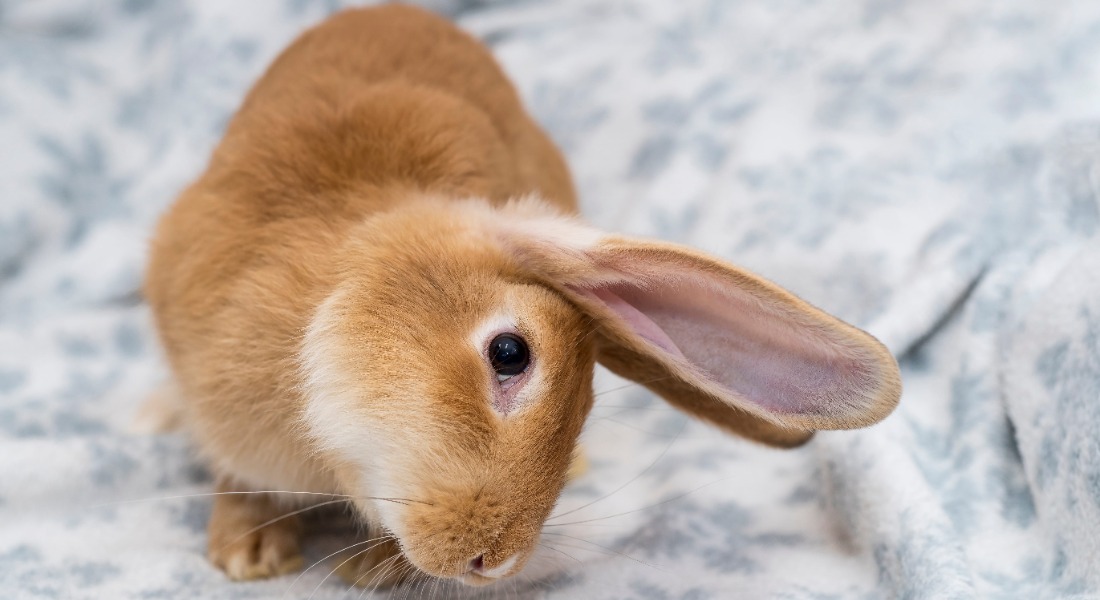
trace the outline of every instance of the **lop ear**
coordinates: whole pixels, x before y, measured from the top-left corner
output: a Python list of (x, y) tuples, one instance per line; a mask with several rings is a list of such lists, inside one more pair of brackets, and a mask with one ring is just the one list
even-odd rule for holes
[(878, 422), (894, 410), (902, 388), (896, 360), (874, 337), (814, 307), (771, 282), (698, 251), (672, 244), (605, 235), (565, 217), (542, 217), (516, 221), (505, 218), (497, 222), (506, 249), (525, 272), (568, 297), (599, 325), (599, 361), (612, 371), (649, 388), (680, 409), (737, 434), (772, 446), (791, 447), (807, 441), (815, 430), (860, 428)]

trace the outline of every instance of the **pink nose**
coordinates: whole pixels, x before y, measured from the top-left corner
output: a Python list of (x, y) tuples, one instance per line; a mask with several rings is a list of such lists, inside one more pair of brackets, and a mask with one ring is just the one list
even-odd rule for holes
[(497, 579), (502, 577), (511, 571), (519, 558), (519, 554), (514, 554), (500, 564), (491, 568), (486, 568), (484, 562), (484, 555), (480, 555), (472, 560), (468, 563), (468, 572), (492, 579)]

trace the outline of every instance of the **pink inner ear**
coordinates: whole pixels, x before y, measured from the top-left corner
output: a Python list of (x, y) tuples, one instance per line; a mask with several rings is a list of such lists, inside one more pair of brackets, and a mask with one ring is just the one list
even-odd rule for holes
[(860, 349), (830, 335), (828, 324), (786, 307), (772, 305), (737, 288), (689, 276), (668, 279), (646, 288), (624, 283), (584, 290), (585, 295), (597, 298), (625, 322), (634, 333), (665, 353), (662, 359), (688, 365), (731, 393), (734, 403), (747, 401), (780, 416), (784, 414), (841, 418), (865, 407), (878, 384), (872, 369)]
[(608, 289), (603, 288), (585, 289), (578, 290), (588, 296), (593, 296), (614, 312), (627, 323), (636, 334), (673, 356), (687, 361), (682, 352), (662, 328), (643, 313)]

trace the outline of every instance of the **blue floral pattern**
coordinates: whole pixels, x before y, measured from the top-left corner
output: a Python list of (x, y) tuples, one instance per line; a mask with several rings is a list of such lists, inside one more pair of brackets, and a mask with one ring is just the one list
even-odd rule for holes
[[(589, 221), (607, 229), (689, 243), (747, 266), (879, 336), (899, 357), (907, 389), (897, 413), (869, 430), (823, 433), (803, 449), (783, 452), (759, 448), (691, 421), (642, 390), (599, 372), (599, 402), (583, 438), (592, 469), (567, 489), (539, 554), (522, 577), (471, 597), (663, 599), (1100, 598), (1100, 175), (1100, 5), (1068, 0), (857, 0), (852, 2), (740, 0), (433, 0), (426, 3), (490, 43), (534, 114), (569, 155)], [(301, 578), (231, 584), (203, 558), (211, 478), (179, 436), (137, 434), (130, 426), (144, 396), (167, 375), (138, 288), (155, 217), (200, 170), (248, 85), (299, 31), (346, 4), (339, 0), (300, 0), (185, 3), (138, 0), (11, 0), (0, 7), (0, 502), (0, 596), (15, 598), (191, 598), (356, 597), (320, 563)], [(341, 540), (322, 536), (307, 547), (315, 561)]]

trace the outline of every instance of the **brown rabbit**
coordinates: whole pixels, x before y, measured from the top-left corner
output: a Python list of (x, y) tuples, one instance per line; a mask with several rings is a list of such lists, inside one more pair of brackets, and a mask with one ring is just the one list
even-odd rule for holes
[[(348, 496), (361, 519), (391, 536), (352, 562), (352, 579), (361, 579), (389, 558), (390, 566), (406, 560), (422, 573), (478, 585), (518, 572), (528, 559), (564, 484), (577, 436), (593, 402), (592, 381), (595, 361), (650, 388), (675, 406), (726, 430), (775, 447), (796, 447), (818, 430), (865, 427), (889, 415), (901, 393), (896, 362), (875, 338), (816, 309), (766, 280), (683, 246), (606, 234), (576, 220), (574, 189), (561, 155), (523, 109), (515, 92), (484, 46), (442, 19), (416, 8), (392, 5), (339, 13), (295, 40), (251, 90), (204, 173), (163, 217), (155, 235), (145, 288), (178, 388), (184, 424), (219, 477), (219, 491), (295, 490)], [(268, 494), (217, 495), (209, 527), (210, 559), (236, 580), (270, 576), (298, 568), (300, 522), (295, 516), (255, 529), (285, 513), (286, 503)]]

